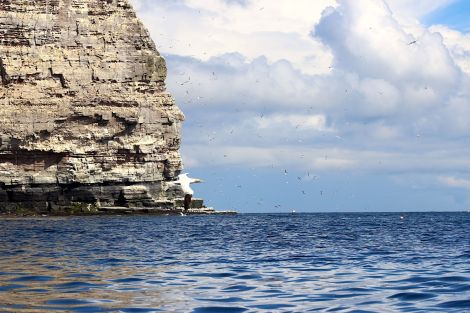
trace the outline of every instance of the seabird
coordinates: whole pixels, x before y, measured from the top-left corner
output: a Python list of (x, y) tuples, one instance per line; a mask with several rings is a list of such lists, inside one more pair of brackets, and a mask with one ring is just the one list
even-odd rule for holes
[(190, 184), (195, 183), (199, 183), (204, 182), (200, 179), (192, 178), (188, 177), (188, 173), (183, 173), (178, 176), (178, 180), (170, 182), (167, 184), (173, 185), (177, 185), (181, 186), (181, 188), (185, 195), (184, 202), (184, 211), (188, 211), (191, 206), (192, 195), (194, 194), (194, 191), (191, 189)]

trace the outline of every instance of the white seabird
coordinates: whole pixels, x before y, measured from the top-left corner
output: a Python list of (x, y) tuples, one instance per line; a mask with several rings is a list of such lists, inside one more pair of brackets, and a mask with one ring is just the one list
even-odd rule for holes
[(188, 173), (183, 173), (178, 176), (178, 180), (170, 182), (169, 183), (169, 184), (174, 185), (180, 185), (182, 189), (185, 194), (193, 195), (194, 191), (191, 189), (190, 184), (195, 183), (199, 183), (203, 182), (201, 179), (193, 178), (188, 177)]
[(191, 203), (192, 196), (195, 192), (191, 189), (190, 184), (195, 183), (199, 183), (203, 182), (201, 179), (193, 178), (188, 177), (188, 173), (183, 173), (178, 176), (178, 180), (170, 182), (167, 184), (173, 185), (177, 185), (181, 186), (181, 188), (185, 195), (184, 204), (185, 211), (189, 210)]

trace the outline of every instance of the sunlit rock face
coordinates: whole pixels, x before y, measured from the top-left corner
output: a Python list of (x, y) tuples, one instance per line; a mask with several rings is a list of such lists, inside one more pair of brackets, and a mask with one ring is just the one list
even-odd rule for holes
[(154, 206), (161, 202), (167, 205), (178, 193), (166, 191), (164, 181), (175, 179), (182, 167), (179, 151), (180, 141), (180, 126), (185, 116), (176, 105), (174, 99), (165, 89), (166, 68), (165, 61), (158, 53), (152, 40), (127, 0), (1, 0), (0, 8), (0, 210), (12, 210), (23, 207), (53, 211), (77, 203), (86, 203), (101, 206)]

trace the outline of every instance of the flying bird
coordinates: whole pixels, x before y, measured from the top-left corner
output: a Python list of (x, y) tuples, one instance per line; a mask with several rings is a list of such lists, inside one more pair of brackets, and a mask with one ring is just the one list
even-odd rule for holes
[(178, 180), (174, 181), (168, 182), (169, 185), (179, 185), (184, 193), (185, 195), (184, 201), (184, 205), (185, 211), (189, 210), (189, 209), (191, 205), (192, 196), (195, 192), (191, 189), (190, 184), (195, 183), (199, 183), (204, 182), (200, 179), (192, 178), (188, 177), (188, 173), (185, 173), (178, 176)]
[(417, 40), (416, 40), (409, 42), (408, 45), (416, 44), (417, 42)]

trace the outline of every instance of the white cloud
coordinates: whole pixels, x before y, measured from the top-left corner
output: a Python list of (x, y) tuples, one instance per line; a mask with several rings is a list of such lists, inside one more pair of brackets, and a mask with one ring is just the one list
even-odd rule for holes
[(430, 31), (434, 32), (439, 33), (443, 36), (444, 42), (450, 51), (455, 62), (459, 65), (462, 70), (468, 74), (470, 74), (470, 34), (464, 34), (458, 31), (449, 28), (443, 25), (435, 25), (430, 28)]
[(274, 115), (258, 117), (254, 120), (258, 128), (262, 129), (277, 128), (277, 129), (286, 127), (304, 130), (315, 131), (327, 131), (326, 121), (326, 117), (323, 115), (305, 115), (293, 114), (289, 115), (281, 114), (272, 114)]
[(132, 0), (133, 4), (140, 10), (139, 15), (150, 29), (152, 35), (161, 51), (165, 54), (173, 54), (185, 56), (192, 56), (200, 60), (207, 61), (212, 57), (231, 52), (238, 52), (252, 60), (264, 55), (271, 64), (285, 58), (299, 70), (311, 74), (328, 72), (328, 65), (331, 61), (331, 56), (329, 52), (319, 41), (312, 39), (309, 35), (311, 30), (320, 17), (323, 10), (326, 6), (335, 4), (333, 0), (297, 0), (294, 6), (290, 0), (269, 1), (265, 0), (247, 1), (247, 5), (236, 5), (232, 3), (220, 0), (191, 0), (171, 2), (166, 1)]
[(277, 109), (292, 109), (320, 105), (316, 101), (316, 94), (320, 93), (319, 86), (314, 86), (313, 78), (303, 75), (286, 60), (279, 61), (271, 64), (263, 57), (250, 61), (239, 54), (225, 54), (211, 59), (206, 62), (201, 62), (191, 58), (168, 58), (171, 65), (168, 84), (170, 88), (181, 94), (179, 98), (191, 101), (191, 105), (209, 106), (216, 110), (225, 109), (229, 106), (236, 107), (241, 110), (251, 109), (255, 111), (266, 105), (270, 110)]
[(447, 49), (442, 42), (442, 37), (438, 34), (432, 33), (426, 30), (417, 38), (405, 31), (384, 1), (370, 0), (339, 0), (340, 5), (336, 8), (328, 8), (316, 29), (315, 33), (324, 43), (332, 48), (334, 53), (336, 66), (342, 69), (356, 73), (361, 77), (380, 78), (396, 84), (403, 88), (407, 86), (432, 88), (445, 93), (457, 83), (459, 73)]
[[(422, 16), (451, 2), (446, 0), (405, 1), (355, 0), (321, 1), (299, 0), (294, 6), (291, 1), (254, 0), (250, 1), (192, 0), (166, 1), (132, 0), (140, 9), (139, 15), (150, 28), (160, 51), (167, 55), (169, 70), (168, 86), (187, 114), (184, 137), (184, 159), (187, 166), (290, 166), (306, 169), (351, 170), (386, 172), (403, 171), (462, 171), (470, 166), (465, 140), (470, 134), (470, 46), (469, 36), (442, 26), (425, 27), (417, 20)], [(322, 15), (323, 10), (329, 6), (328, 11)]]
[(363, 97), (363, 101), (361, 101), (362, 107), (356, 108), (358, 111), (362, 111), (362, 115), (367, 116), (386, 116), (395, 114), (399, 106), (402, 101), (402, 97), (397, 87), (383, 79), (378, 79), (366, 78), (359, 83), (358, 90)]
[[(297, 145), (294, 150), (291, 145), (278, 145), (266, 147), (258, 147), (242, 145), (233, 146), (224, 144), (216, 145), (185, 145), (182, 158), (187, 161), (184, 165), (194, 167), (241, 166), (247, 168), (253, 167), (291, 169), (309, 171), (329, 171), (336, 170), (394, 174), (411, 172), (416, 173), (422, 172), (429, 173), (449, 172), (470, 167), (470, 160), (465, 155), (455, 156), (453, 152), (445, 151), (415, 151), (411, 152), (393, 151), (387, 152), (383, 151), (363, 150), (359, 148), (316, 147)], [(440, 178), (441, 182), (445, 181), (449, 186), (458, 186), (467, 181), (446, 177), (445, 179)]]
[(466, 189), (470, 189), (470, 180), (466, 179), (463, 179), (450, 176), (442, 176), (444, 177), (439, 177), (439, 182), (447, 186), (452, 187), (462, 188)]

